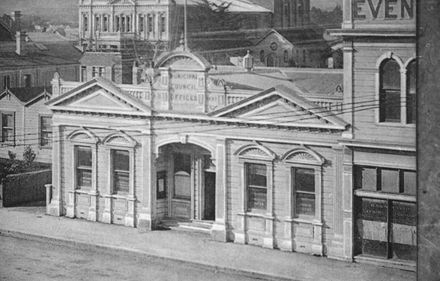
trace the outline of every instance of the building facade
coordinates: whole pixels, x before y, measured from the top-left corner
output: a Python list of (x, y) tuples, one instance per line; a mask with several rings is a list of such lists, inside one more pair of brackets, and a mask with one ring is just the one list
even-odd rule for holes
[(372, 260), (382, 264), (406, 265), (413, 268), (416, 255), (416, 189), (416, 139), (415, 118), (416, 74), (416, 1), (401, 0), (390, 2), (378, 2), (375, 6), (362, 1), (345, 0), (344, 5), (344, 20), (341, 31), (333, 31), (335, 35), (342, 36), (344, 44), (344, 104), (351, 108), (344, 115), (344, 120), (354, 125), (341, 143), (345, 146), (343, 176), (344, 180), (343, 207), (343, 231), (353, 234), (353, 241), (345, 241), (345, 255), (349, 256), (353, 255), (356, 260)]
[[(213, 239), (320, 255), (337, 256), (343, 252), (342, 244), (337, 243), (335, 215), (342, 212), (336, 200), (335, 186), (341, 186), (340, 178), (334, 176), (342, 171), (342, 150), (338, 142), (348, 127), (347, 123), (324, 107), (341, 102), (342, 94), (336, 89), (326, 89), (328, 93), (313, 101), (307, 98), (310, 92), (300, 89), (281, 73), (275, 74), (273, 70), (229, 69), (212, 68), (203, 58), (188, 52), (174, 51), (159, 58), (154, 69), (147, 71), (155, 79), (142, 81), (137, 85), (118, 85), (102, 78), (96, 78), (85, 83), (65, 82), (57, 75), (53, 81), (54, 98), (47, 104), (53, 113), (53, 182), (49, 189), (51, 199), (47, 207), (47, 213), (153, 230), (166, 221), (195, 221), (208, 227)], [(249, 81), (243, 85), (237, 81)]]

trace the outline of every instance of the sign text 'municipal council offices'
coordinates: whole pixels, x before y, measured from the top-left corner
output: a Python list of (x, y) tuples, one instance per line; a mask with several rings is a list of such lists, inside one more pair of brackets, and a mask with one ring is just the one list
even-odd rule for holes
[(413, 19), (414, 15), (415, 5), (414, 0), (352, 0), (353, 16), (354, 20), (382, 20), (405, 19)]

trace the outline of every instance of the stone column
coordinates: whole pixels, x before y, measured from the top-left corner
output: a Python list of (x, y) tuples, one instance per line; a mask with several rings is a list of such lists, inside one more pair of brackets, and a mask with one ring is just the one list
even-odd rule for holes
[(61, 181), (61, 155), (62, 135), (62, 131), (61, 126), (57, 125), (53, 125), (53, 133), (52, 164), (52, 198), (49, 206), (47, 206), (47, 211), (46, 211), (48, 215), (57, 216), (61, 216), (63, 212), (62, 211), (62, 204)]
[(142, 175), (142, 183), (143, 189), (140, 198), (141, 209), (138, 218), (137, 227), (140, 232), (145, 232), (154, 229), (155, 222), (156, 204), (156, 192), (155, 177), (156, 179), (155, 158), (156, 156), (154, 152), (154, 136), (150, 135), (151, 131), (150, 129), (147, 134), (142, 141), (142, 152), (141, 152), (143, 172)]
[(216, 187), (215, 204), (216, 208), (215, 213), (215, 222), (211, 230), (211, 235), (214, 240), (219, 241), (225, 242), (228, 240), (227, 231), (227, 164), (227, 140), (218, 140), (216, 147), (216, 153), (215, 157), (216, 161)]
[(342, 197), (343, 219), (343, 258), (349, 260), (353, 260), (353, 204), (352, 200), (353, 194), (353, 152), (350, 148), (346, 147), (344, 148), (343, 173), (343, 188)]
[[(346, 41), (343, 48), (344, 62), (344, 94), (342, 110), (344, 111), (343, 118), (346, 122), (352, 125), (353, 123), (354, 109), (353, 111), (354, 103), (354, 98), (353, 75), (354, 52), (353, 43), (350, 41)], [(354, 138), (353, 126), (350, 126), (348, 130), (343, 133), (343, 137), (350, 139)]]

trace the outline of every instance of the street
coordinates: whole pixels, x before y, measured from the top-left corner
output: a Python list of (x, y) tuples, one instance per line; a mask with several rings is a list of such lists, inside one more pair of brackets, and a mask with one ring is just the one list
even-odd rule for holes
[(0, 236), (0, 280), (10, 281), (31, 280), (119, 280), (223, 280), (257, 280), (249, 276), (245, 276), (237, 274), (223, 272), (180, 262), (148, 257), (142, 257), (138, 255), (112, 251), (108, 250), (75, 248), (36, 241)]

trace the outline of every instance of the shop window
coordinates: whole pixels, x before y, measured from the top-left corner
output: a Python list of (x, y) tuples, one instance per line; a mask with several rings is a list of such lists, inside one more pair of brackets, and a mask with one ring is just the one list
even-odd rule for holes
[(393, 59), (386, 59), (381, 65), (379, 71), (380, 82), (379, 103), (379, 122), (401, 122), (401, 84), (400, 67), (398, 63)]
[(87, 146), (76, 146), (75, 152), (76, 154), (76, 189), (90, 189), (92, 186), (92, 148)]
[(130, 167), (129, 160), (129, 151), (123, 150), (112, 150), (112, 167), (113, 189), (113, 193), (129, 193), (129, 184), (130, 172), (129, 165)]
[[(417, 214), (416, 209), (416, 175), (415, 171), (377, 167), (371, 167), (355, 166), (354, 174), (355, 190), (354, 206), (355, 222), (355, 255), (364, 255), (389, 259), (404, 260), (415, 260), (417, 244), (416, 221)], [(374, 183), (376, 179), (376, 185), (373, 190), (373, 184), (365, 186), (366, 182)]]
[(43, 147), (49, 147), (51, 146), (52, 138), (52, 118), (49, 116), (40, 116), (40, 146)]
[(407, 84), (406, 103), (407, 123), (410, 124), (414, 124), (416, 119), (416, 61), (414, 60), (408, 65), (407, 70)]
[(267, 169), (266, 165), (260, 164), (247, 163), (246, 166), (247, 198), (247, 207), (248, 211), (261, 210), (266, 210), (267, 206)]
[(2, 142), (6, 142), (13, 143), (15, 140), (15, 113), (1, 113), (2, 131), (1, 140)]
[(298, 168), (294, 168), (292, 173), (295, 195), (294, 203), (295, 205), (295, 211), (296, 215), (302, 215), (315, 216), (315, 169)]
[(168, 191), (167, 182), (167, 172), (165, 171), (161, 171), (157, 173), (157, 199), (163, 199), (167, 198), (167, 189)]

